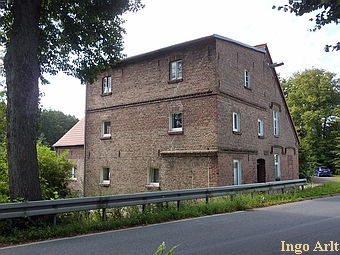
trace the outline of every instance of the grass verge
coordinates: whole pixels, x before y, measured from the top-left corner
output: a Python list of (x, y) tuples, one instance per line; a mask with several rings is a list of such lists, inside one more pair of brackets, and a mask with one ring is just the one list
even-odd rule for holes
[(10, 245), (73, 236), (91, 233), (113, 230), (145, 225), (201, 216), (247, 210), (262, 207), (300, 201), (309, 198), (322, 197), (328, 195), (340, 194), (340, 182), (330, 182), (324, 184), (312, 187), (302, 190), (292, 190), (277, 194), (268, 194), (267, 192), (251, 194), (242, 194), (212, 198), (206, 203), (205, 199), (186, 201), (181, 202), (180, 210), (177, 209), (177, 204), (172, 202), (146, 206), (146, 210), (143, 214), (141, 206), (107, 209), (106, 213), (107, 217), (106, 221), (101, 221), (101, 211), (98, 210), (60, 214), (57, 219), (58, 224), (54, 226), (50, 217), (46, 217), (37, 219), (22, 219), (0, 220), (0, 247)]

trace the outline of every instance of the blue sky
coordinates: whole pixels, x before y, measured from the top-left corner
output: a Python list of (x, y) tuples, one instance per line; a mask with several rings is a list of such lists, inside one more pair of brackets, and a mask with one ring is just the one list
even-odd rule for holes
[[(308, 19), (314, 17), (315, 13), (299, 17), (281, 11), (273, 10), (272, 6), (285, 4), (289, 0), (245, 0), (241, 1), (211, 0), (142, 0), (146, 7), (137, 13), (129, 13), (124, 15), (126, 22), (124, 26), (127, 33), (124, 37), (125, 47), (124, 53), (129, 57), (179, 43), (214, 34), (218, 34), (253, 46), (258, 44), (267, 43), (274, 62), (284, 62), (284, 66), (278, 67), (277, 72), (283, 77), (291, 76), (295, 71), (302, 71), (309, 68), (321, 68), (335, 73), (340, 74), (340, 65), (339, 61), (340, 51), (326, 53), (323, 49), (326, 44), (334, 44), (340, 40), (340, 27), (334, 24), (328, 25), (315, 32), (308, 31), (315, 25)], [(42, 105), (47, 109), (59, 110), (65, 113), (81, 118), (85, 115), (85, 86), (81, 85), (79, 81), (65, 75), (59, 75), (50, 78), (51, 84), (41, 86), (41, 90), (45, 95), (42, 99)]]

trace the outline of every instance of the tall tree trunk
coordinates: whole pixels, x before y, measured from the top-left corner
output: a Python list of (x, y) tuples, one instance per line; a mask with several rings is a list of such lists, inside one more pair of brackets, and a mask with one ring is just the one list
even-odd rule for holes
[(38, 57), (39, 28), (39, 20), (42, 0), (15, 0), (12, 9), (14, 20), (10, 36), (10, 40), (4, 62), (6, 74), (7, 96), (7, 138), (8, 168), (10, 191), (10, 199), (24, 198), (26, 200), (41, 200), (41, 194), (38, 167), (36, 145), (36, 134), (38, 109), (39, 91), (38, 81), (40, 73)]

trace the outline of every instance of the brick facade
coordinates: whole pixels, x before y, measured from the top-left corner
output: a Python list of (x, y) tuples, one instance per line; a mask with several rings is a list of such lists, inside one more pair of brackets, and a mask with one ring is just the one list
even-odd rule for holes
[[(123, 60), (109, 71), (105, 71), (96, 83), (87, 86), (86, 98), (85, 145), (85, 195), (102, 195), (141, 192), (156, 189), (166, 190), (230, 185), (234, 184), (234, 160), (240, 163), (241, 183), (249, 183), (261, 181), (258, 177), (261, 173), (265, 176), (265, 181), (272, 181), (276, 179), (274, 155), (279, 155), (280, 180), (298, 179), (298, 139), (275, 70), (268, 64), (273, 64), (266, 45), (253, 47), (222, 37), (213, 35)], [(170, 62), (182, 60), (182, 77), (174, 81), (169, 81)], [(169, 131), (169, 119), (172, 112), (182, 112), (182, 130)], [(159, 169), (159, 180), (156, 186), (148, 185), (149, 168)], [(112, 77), (112, 88), (110, 93), (102, 94), (102, 77)], [(277, 111), (279, 116), (278, 126), (279, 134), (274, 137), (273, 128), (273, 111)], [(102, 135), (102, 121), (110, 122), (110, 137)], [(240, 129), (238, 132), (233, 131), (233, 113), (238, 113)], [(263, 121), (264, 135), (258, 137), (258, 118)], [(250, 79), (250, 88), (244, 86), (244, 69), (248, 72)], [(104, 168), (109, 168), (109, 182), (102, 182)]]
[(76, 166), (76, 176), (70, 180), (69, 185), (70, 189), (71, 187), (72, 196), (83, 196), (83, 192), (84, 186), (83, 188), (84, 180), (84, 145), (80, 145), (82, 146), (69, 146), (57, 147), (55, 148), (58, 154), (59, 155), (65, 152), (65, 151), (69, 151), (66, 157), (64, 157), (68, 160), (72, 161)]

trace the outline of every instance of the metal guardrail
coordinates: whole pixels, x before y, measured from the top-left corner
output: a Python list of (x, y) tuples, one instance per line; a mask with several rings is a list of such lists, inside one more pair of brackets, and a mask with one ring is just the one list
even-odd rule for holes
[[(234, 195), (240, 193), (251, 193), (263, 191), (268, 191), (281, 189), (282, 191), (287, 188), (298, 187), (304, 187), (307, 183), (307, 179), (295, 179), (297, 180), (280, 181), (239, 185), (229, 186), (223, 186), (215, 187), (167, 191), (151, 192), (105, 196), (90, 197), (53, 200), (31, 201), (26, 202), (8, 203), (0, 204), (0, 219), (4, 219), (33, 216), (46, 215), (55, 215), (61, 213), (81, 211), (100, 209), (103, 209), (103, 220), (107, 219), (104, 211), (108, 208), (123, 207), (127, 206), (142, 205), (144, 210), (146, 205), (150, 204), (166, 202), (177, 202), (178, 210), (180, 206), (180, 201), (205, 198), (207, 202), (212, 197), (230, 195)], [(54, 218), (54, 222), (56, 225), (56, 215)]]

